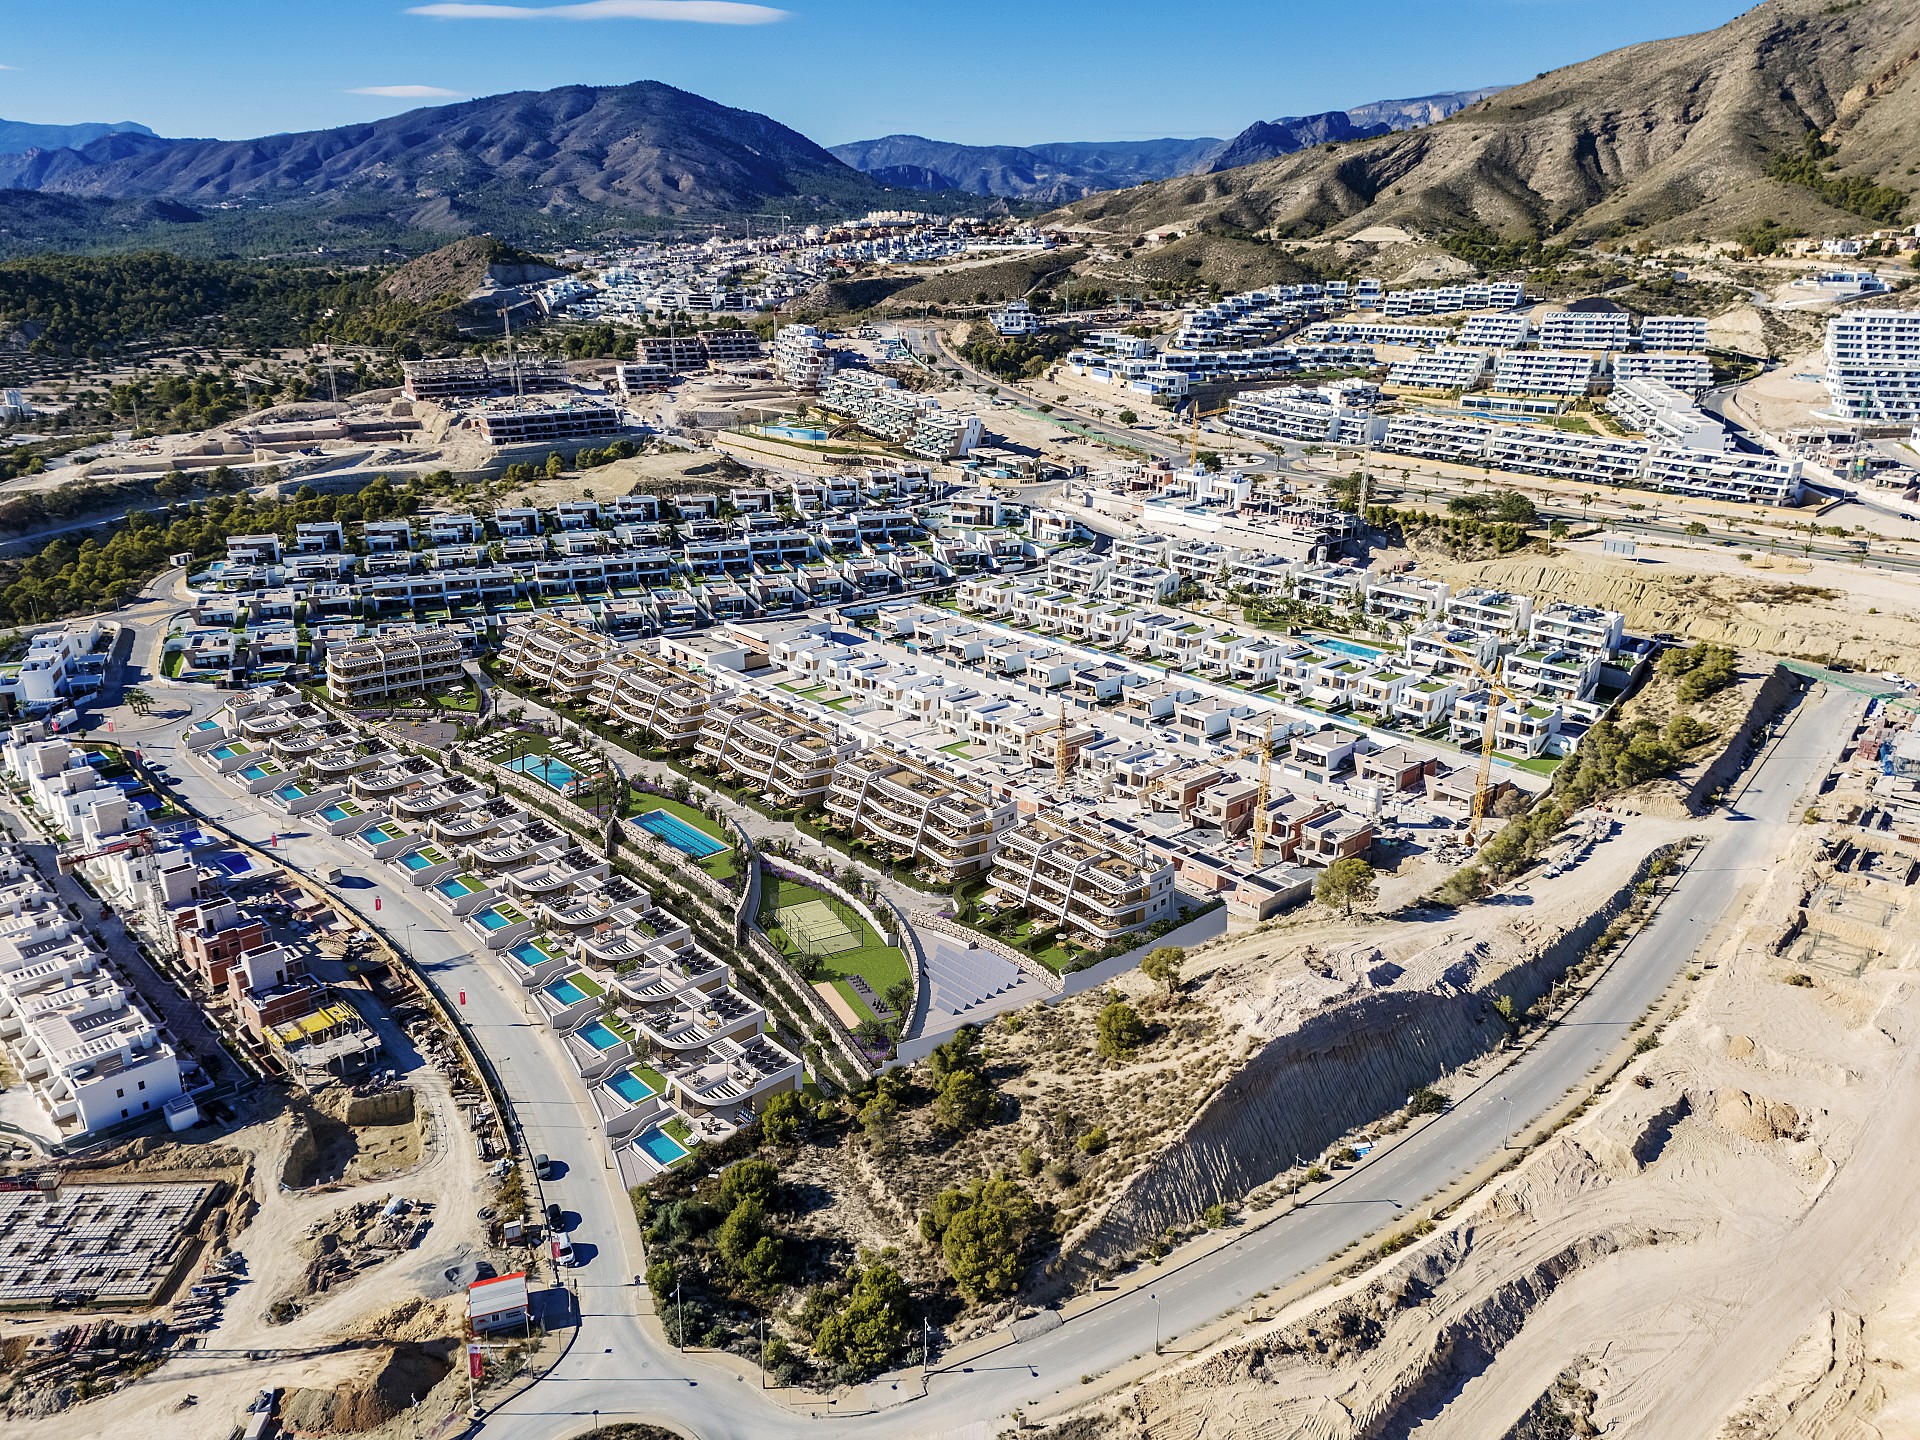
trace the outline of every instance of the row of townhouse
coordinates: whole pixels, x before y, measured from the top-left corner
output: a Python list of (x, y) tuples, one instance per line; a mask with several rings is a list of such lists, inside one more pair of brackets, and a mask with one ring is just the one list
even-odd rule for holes
[[(696, 1141), (718, 1141), (745, 1123), (772, 1095), (801, 1085), (802, 1063), (766, 1035), (766, 1012), (734, 987), (727, 967), (696, 945), (689, 925), (658, 906), (651, 893), (541, 816), (421, 757), (397, 755), (357, 727), (327, 720), (341, 763), (315, 765), (299, 778), (257, 773), (268, 750), (295, 759), (284, 747), (326, 713), (282, 689), (260, 689), (235, 697), (188, 744), (236, 790), (323, 829), (415, 891), (523, 987), (593, 1093), (617, 1162), (635, 1184), (658, 1172)], [(263, 948), (258, 924), (227, 907), (202, 905), (175, 923), (189, 962), (269, 998), (309, 986), (277, 947)]]
[(1453, 313), (1469, 310), (1504, 309), (1524, 304), (1526, 299), (1523, 281), (1479, 283), (1455, 286), (1390, 290), (1384, 295), (1381, 310), (1387, 317)]
[(1156, 402), (1178, 401), (1188, 394), (1191, 382), (1187, 372), (1173, 367), (1157, 355), (1134, 356), (1105, 354), (1090, 350), (1075, 350), (1068, 354), (1063, 363), (1071, 373), (1090, 382), (1122, 388)]
[(1374, 363), (1373, 345), (1377, 342), (1322, 336), (1303, 342), (1280, 343), (1227, 350), (1169, 348), (1161, 354), (1160, 366), (1184, 376), (1190, 385), (1259, 381), (1307, 370), (1343, 368), (1370, 369)]
[(1802, 491), (1802, 462), (1764, 454), (1624, 439), (1491, 421), (1464, 415), (1420, 412), (1393, 416), (1376, 448), (1389, 452), (1445, 462), (1596, 484), (1645, 486), (1664, 492), (1775, 506), (1796, 504)]

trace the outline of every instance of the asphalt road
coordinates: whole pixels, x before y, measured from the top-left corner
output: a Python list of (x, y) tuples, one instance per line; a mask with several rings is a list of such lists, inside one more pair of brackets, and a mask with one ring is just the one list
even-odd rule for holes
[[(1504, 1076), (1283, 1217), (1142, 1286), (1126, 1289), (1046, 1334), (933, 1374), (922, 1399), (917, 1378), (877, 1392), (894, 1406), (864, 1414), (801, 1412), (767, 1395), (732, 1367), (663, 1344), (636, 1276), (643, 1267), (626, 1194), (607, 1164), (592, 1107), (556, 1039), (492, 962), (476, 956), (465, 930), (374, 861), (353, 864), (372, 884), (338, 889), (338, 898), (400, 943), (461, 1009), (506, 1086), (530, 1147), (562, 1162), (540, 1198), (561, 1203), (583, 1265), (563, 1275), (573, 1294), (556, 1290), (552, 1268), (539, 1263), (549, 1315), (579, 1314), (575, 1342), (551, 1376), (489, 1415), (482, 1428), (507, 1440), (554, 1440), (599, 1419), (652, 1419), (679, 1426), (702, 1440), (763, 1440), (800, 1435), (991, 1436), (1011, 1409), (1079, 1390), (1081, 1375), (1100, 1375), (1151, 1350), (1157, 1333), (1170, 1343), (1290, 1281), (1489, 1158), (1618, 1046), (1635, 1019), (1661, 995), (1796, 820), (1802, 797), (1838, 754), (1862, 697), (1815, 691), (1756, 769), (1732, 812), (1702, 826), (1709, 840), (1650, 926), (1622, 951), (1571, 1020), (1546, 1035)], [(225, 696), (196, 687), (146, 682), (166, 716), (140, 721), (120, 711), (117, 734), (169, 769), (180, 795), (239, 834), (263, 844), (279, 823), (187, 756), (179, 736), (192, 718), (215, 710)], [(349, 858), (340, 842), (313, 831), (282, 837), (278, 852), (308, 875)], [(134, 656), (153, 653), (145, 635)]]
[(901, 1406), (863, 1415), (805, 1415), (775, 1404), (731, 1373), (658, 1347), (621, 1305), (602, 1313), (606, 1292), (589, 1292), (582, 1338), (552, 1377), (489, 1417), (483, 1428), (505, 1440), (551, 1440), (591, 1417), (661, 1421), (685, 1428), (702, 1440), (748, 1440), (805, 1435), (966, 1436), (996, 1434), (1009, 1410), (1078, 1389), (1081, 1375), (1103, 1373), (1152, 1349), (1156, 1331), (1168, 1341), (1239, 1309), (1258, 1294), (1285, 1284), (1487, 1159), (1618, 1047), (1637, 1018), (1663, 993), (1794, 824), (1804, 795), (1836, 758), (1862, 698), (1829, 691), (1802, 708), (1757, 768), (1733, 811), (1703, 827), (1709, 839), (1656, 917), (1621, 953), (1587, 999), (1500, 1079), (1296, 1211), (1151, 1283), (1127, 1292), (1035, 1339), (1011, 1344), (961, 1370), (935, 1372), (925, 1398), (908, 1400), (916, 1385), (901, 1384)]

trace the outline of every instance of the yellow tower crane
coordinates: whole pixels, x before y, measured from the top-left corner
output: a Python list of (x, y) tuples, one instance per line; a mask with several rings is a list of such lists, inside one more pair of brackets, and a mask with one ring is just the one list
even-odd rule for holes
[(1493, 758), (1497, 744), (1499, 722), (1507, 703), (1524, 710), (1525, 703), (1482, 666), (1471, 651), (1442, 642), (1445, 649), (1460, 658), (1488, 686), (1490, 701), (1483, 732), (1467, 839), (1470, 847), (1477, 847), (1480, 830), (1486, 814), (1488, 792)]
[(1197, 466), (1201, 420), (1226, 413), (1228, 406), (1221, 406), (1211, 410), (1202, 411), (1196, 399), (1193, 403), (1192, 432), (1189, 465), (1190, 469)]
[(1069, 760), (1066, 742), (1067, 730), (1067, 707), (1063, 698), (1059, 706), (1059, 715), (1055, 733), (1056, 740), (1055, 771), (1056, 785), (1062, 799), (1066, 798), (1069, 780)]
[(1265, 814), (1269, 799), (1273, 740), (1273, 717), (1269, 715), (1264, 737), (1259, 747), (1260, 763), (1258, 786), (1255, 804), (1252, 830), (1251, 851), (1253, 870), (1261, 869), (1267, 834)]

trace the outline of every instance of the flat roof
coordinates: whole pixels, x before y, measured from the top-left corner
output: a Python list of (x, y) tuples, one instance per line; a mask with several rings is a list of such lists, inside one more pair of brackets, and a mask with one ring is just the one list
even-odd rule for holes
[(468, 1316), (497, 1314), (509, 1310), (524, 1309), (528, 1302), (528, 1284), (525, 1272), (517, 1272), (508, 1275), (477, 1281), (469, 1285)]

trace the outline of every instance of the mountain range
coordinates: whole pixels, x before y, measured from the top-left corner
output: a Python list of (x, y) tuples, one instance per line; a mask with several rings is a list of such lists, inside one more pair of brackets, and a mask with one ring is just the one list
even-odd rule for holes
[(85, 123), (66, 125), (37, 124), (0, 119), (0, 155), (14, 155), (37, 149), (46, 150), (82, 147), (108, 135), (124, 133), (153, 136), (155, 132), (137, 122)]
[(1059, 218), (1125, 234), (1159, 228), (1210, 229), (1283, 238), (1351, 236), (1384, 224), (1425, 236), (1461, 232), (1509, 239), (1590, 238), (1634, 230), (1669, 239), (1788, 231), (1846, 234), (1911, 213), (1920, 155), (1920, 6), (1905, 0), (1767, 0), (1711, 32), (1627, 47), (1472, 102), (1438, 123), (1265, 159), (1205, 177), (1182, 177), (1079, 201)]
[(0, 186), (88, 199), (162, 198), (191, 205), (328, 200), (350, 195), (378, 197), (399, 223), (451, 230), (469, 228), (505, 212), (665, 215), (754, 211), (776, 202), (810, 209), (879, 203), (886, 188), (844, 164), (810, 140), (760, 114), (734, 109), (660, 83), (647, 81), (616, 87), (571, 86), (544, 92), (519, 92), (413, 111), (375, 122), (240, 141), (169, 139), (132, 131), (106, 134), (79, 145), (0, 156)]
[(828, 147), (835, 156), (887, 185), (926, 192), (957, 191), (969, 194), (1059, 204), (1090, 195), (1189, 174), (1222, 171), (1334, 141), (1374, 136), (1436, 122), (1498, 91), (1501, 86), (1398, 100), (1379, 101), (1345, 110), (1254, 123), (1231, 140), (1209, 138), (1106, 142), (1068, 142), (1021, 146), (972, 146), (902, 134)]

